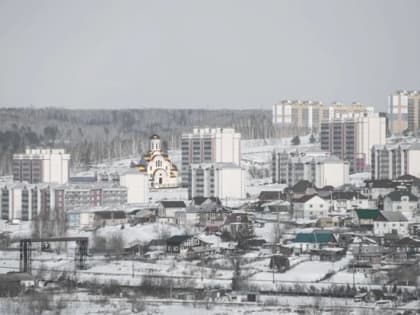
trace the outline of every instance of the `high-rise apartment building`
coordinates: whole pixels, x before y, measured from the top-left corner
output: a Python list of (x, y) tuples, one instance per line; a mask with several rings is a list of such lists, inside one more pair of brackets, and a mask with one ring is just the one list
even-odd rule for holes
[(188, 177), (190, 164), (205, 163), (232, 163), (240, 166), (241, 153), (240, 144), (241, 137), (240, 133), (236, 133), (233, 128), (194, 128), (192, 133), (186, 133), (182, 135), (182, 142), (181, 146), (182, 152), (182, 186), (187, 186), (189, 182)]
[(407, 91), (398, 91), (389, 96), (388, 100), (389, 112), (391, 123), (391, 132), (394, 134), (402, 134), (403, 131), (407, 129), (410, 131), (417, 131), (420, 127), (420, 92), (416, 91)]
[(371, 159), (371, 170), (373, 179), (396, 179), (401, 176), (407, 174), (420, 177), (420, 143), (411, 144), (413, 143), (400, 143), (398, 144), (380, 145), (376, 145), (372, 148)]
[(330, 106), (326, 106), (322, 103), (317, 101), (307, 101), (285, 100), (277, 104), (273, 104), (273, 123), (282, 126), (296, 128), (308, 129), (316, 132), (320, 130), (321, 124), (322, 122), (349, 117), (362, 113), (373, 112), (373, 107), (363, 105), (355, 102), (349, 105), (338, 103), (334, 103)]
[(328, 122), (321, 123), (321, 135), (320, 139), (321, 145), (321, 149), (330, 152), (330, 154), (338, 157), (346, 161), (350, 162), (350, 172), (357, 172), (366, 171), (370, 161), (371, 149), (373, 145), (380, 144), (385, 144), (386, 140), (386, 119), (377, 113), (369, 113), (349, 118), (338, 119)]
[(202, 163), (200, 164), (191, 164), (189, 172), (189, 182), (188, 186), (189, 194), (189, 199), (197, 197), (217, 197), (220, 199), (245, 199), (245, 170), (240, 167), (239, 165), (231, 163)]
[(10, 221), (17, 220), (27, 221), (33, 219), (38, 215), (42, 213), (48, 213), (51, 209), (51, 188), (45, 185), (36, 185), (17, 183), (8, 183), (0, 186), (0, 209), (1, 219)]
[(317, 152), (313, 154), (310, 152), (291, 152), (289, 153), (285, 151), (280, 152), (274, 151), (272, 157), (272, 177), (273, 183), (283, 183), (292, 186), (301, 180), (306, 180), (311, 182), (318, 187), (323, 187), (329, 185), (336, 187), (345, 184), (349, 182), (349, 163), (332, 156), (326, 152), (321, 153)]
[(14, 154), (12, 166), (13, 172), (13, 178), (15, 181), (32, 183), (50, 183), (63, 184), (67, 183), (69, 176), (69, 167), (70, 155), (65, 153), (65, 149), (28, 149), (22, 154)]

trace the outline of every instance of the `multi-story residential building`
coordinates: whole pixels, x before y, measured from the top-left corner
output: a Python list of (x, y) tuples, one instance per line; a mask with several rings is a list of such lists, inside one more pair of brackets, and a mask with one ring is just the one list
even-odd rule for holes
[(373, 107), (364, 105), (356, 102), (349, 105), (338, 103), (334, 103), (330, 106), (326, 106), (322, 103), (318, 101), (311, 101), (285, 100), (277, 104), (273, 104), (273, 123), (281, 126), (299, 128), (311, 130), (316, 132), (320, 130), (321, 124), (324, 121), (329, 121), (335, 119), (340, 119), (346, 117), (351, 117), (357, 114), (369, 112), (373, 112)]
[(32, 183), (50, 183), (63, 184), (67, 183), (69, 176), (69, 167), (70, 155), (65, 153), (65, 149), (28, 149), (22, 154), (13, 154), (13, 178), (15, 181)]
[(185, 188), (188, 184), (188, 177), (190, 164), (205, 163), (232, 163), (240, 166), (241, 155), (240, 144), (241, 137), (240, 133), (236, 133), (233, 128), (194, 128), (192, 133), (186, 133), (182, 135), (182, 184)]
[(84, 207), (91, 207), (104, 206), (119, 205), (127, 203), (127, 188), (113, 183), (100, 183), (93, 185), (89, 184), (85, 185), (67, 185), (54, 188), (54, 205), (56, 210), (71, 210)]
[(336, 187), (349, 182), (349, 163), (332, 156), (327, 152), (293, 152), (287, 153), (286, 151), (280, 152), (274, 151), (272, 157), (272, 177), (273, 183), (283, 183), (292, 186), (302, 180), (306, 180), (318, 187), (322, 187), (329, 185)]
[(371, 161), (370, 157), (372, 146), (378, 144), (385, 144), (386, 138), (386, 122), (385, 118), (376, 113), (370, 113), (350, 118), (345, 118), (321, 123), (321, 149), (327, 151), (343, 160), (350, 162), (350, 172), (357, 172), (366, 171)]
[(420, 163), (418, 162), (420, 159), (420, 143), (397, 143), (399, 144), (377, 145), (373, 146), (371, 154), (371, 165), (372, 179), (378, 180), (381, 179), (389, 179), (393, 180), (403, 175), (409, 174), (420, 178)]
[(191, 164), (190, 168), (188, 189), (189, 193), (189, 199), (192, 199), (196, 197), (216, 197), (220, 199), (245, 199), (245, 170), (238, 165), (231, 163), (203, 163), (201, 164)]
[(389, 96), (388, 101), (389, 109), (389, 113), (391, 121), (391, 130), (393, 134), (400, 134), (407, 129), (411, 131), (416, 131), (420, 126), (420, 93), (417, 91), (398, 91)]
[(148, 202), (149, 194), (149, 179), (147, 173), (142, 173), (135, 169), (131, 169), (120, 175), (120, 185), (127, 188), (127, 203), (143, 203)]
[(413, 132), (417, 131), (420, 127), (420, 92), (416, 91), (412, 91), (408, 97), (408, 101), (407, 104), (408, 104), (407, 111), (408, 109), (407, 118), (407, 124), (408, 130)]
[(1, 219), (5, 220), (14, 221), (14, 220), (25, 221), (31, 220), (43, 213), (49, 213), (51, 209), (51, 190), (49, 186), (45, 185), (37, 185), (18, 183), (10, 183), (0, 187), (0, 201), (1, 199), (0, 207)]

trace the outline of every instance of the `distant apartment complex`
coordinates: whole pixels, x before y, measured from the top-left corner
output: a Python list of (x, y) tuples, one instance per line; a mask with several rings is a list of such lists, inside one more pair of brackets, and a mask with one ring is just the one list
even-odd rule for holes
[(330, 154), (338, 157), (346, 161), (350, 162), (350, 172), (357, 172), (365, 171), (370, 163), (371, 146), (378, 144), (385, 144), (386, 138), (386, 121), (385, 117), (381, 117), (378, 113), (369, 113), (356, 116), (352, 118), (346, 118), (338, 119), (328, 122), (321, 123), (321, 136), (320, 134), (321, 149), (330, 152)]
[(0, 189), (0, 207), (1, 219), (10, 221), (17, 220), (27, 221), (31, 220), (41, 213), (48, 213), (51, 208), (51, 191), (49, 186), (43, 185), (36, 185), (17, 183), (8, 183), (1, 186)]
[(348, 183), (349, 179), (349, 163), (332, 156), (325, 152), (309, 153), (311, 152), (293, 152), (289, 153), (285, 151), (281, 152), (274, 151), (272, 157), (272, 177), (273, 183), (283, 183), (292, 186), (302, 180), (306, 180), (311, 182), (318, 187), (323, 187), (329, 185), (335, 187)]
[(372, 179), (396, 179), (401, 176), (407, 174), (420, 177), (420, 144), (400, 143), (401, 144), (383, 145), (376, 145), (372, 148), (371, 165)]
[(403, 131), (407, 129), (410, 131), (417, 131), (420, 127), (420, 92), (416, 91), (398, 91), (389, 96), (388, 101), (389, 109), (388, 109), (391, 122), (390, 127), (392, 134), (402, 134)]
[(57, 211), (77, 209), (77, 208), (102, 206), (119, 205), (127, 203), (127, 188), (111, 183), (110, 184), (102, 182), (100, 183), (81, 185), (67, 185), (54, 188), (54, 207)]
[(281, 126), (308, 129), (315, 131), (320, 131), (321, 123), (325, 121), (330, 121), (335, 119), (339, 119), (347, 117), (351, 117), (355, 114), (373, 112), (373, 108), (359, 103), (353, 103), (349, 105), (338, 103), (334, 103), (330, 106), (326, 106), (322, 103), (317, 101), (311, 101), (285, 100), (277, 104), (273, 104), (273, 123)]
[(245, 170), (238, 165), (231, 163), (203, 163), (201, 164), (193, 164), (190, 166), (189, 177), (189, 182), (188, 186), (189, 190), (189, 199), (192, 199), (196, 197), (217, 197), (220, 199), (245, 199)]
[(190, 164), (205, 163), (231, 163), (239, 165), (241, 153), (240, 146), (241, 135), (231, 128), (194, 128), (192, 133), (186, 133), (182, 135), (182, 183), (185, 188), (189, 182), (189, 170)]
[(63, 184), (67, 183), (69, 176), (69, 167), (70, 155), (65, 153), (65, 149), (28, 149), (22, 154), (14, 154), (12, 167), (13, 169), (13, 178), (15, 181), (32, 183), (50, 183)]

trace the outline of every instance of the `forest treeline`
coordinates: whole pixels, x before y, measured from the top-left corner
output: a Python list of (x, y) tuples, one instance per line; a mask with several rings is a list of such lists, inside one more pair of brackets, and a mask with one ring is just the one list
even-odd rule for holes
[(148, 139), (154, 132), (161, 136), (164, 146), (171, 148), (180, 148), (181, 133), (190, 131), (194, 127), (232, 127), (242, 134), (243, 139), (268, 138), (292, 135), (293, 131), (279, 130), (272, 125), (271, 110), (239, 110), (163, 109), (91, 110), (47, 108), (0, 108), (0, 175), (6, 175), (11, 173), (11, 158), (14, 153), (22, 152), (25, 148), (32, 147), (48, 146), (64, 148), (70, 152), (73, 166), (83, 166), (92, 163), (122, 157), (137, 155), (148, 149)]

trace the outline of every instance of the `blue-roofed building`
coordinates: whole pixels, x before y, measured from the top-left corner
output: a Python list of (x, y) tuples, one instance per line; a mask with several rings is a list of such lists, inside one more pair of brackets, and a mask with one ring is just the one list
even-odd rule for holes
[(338, 241), (336, 237), (332, 231), (324, 230), (315, 230), (310, 232), (303, 232), (297, 233), (295, 238), (292, 242), (292, 246), (296, 251), (300, 252), (300, 253), (323, 248), (328, 247), (334, 247), (338, 245)]

